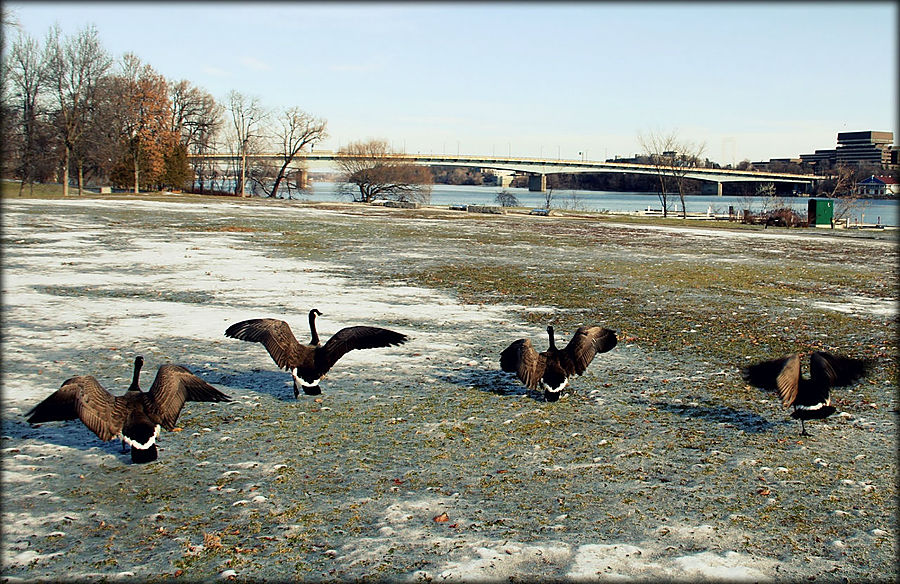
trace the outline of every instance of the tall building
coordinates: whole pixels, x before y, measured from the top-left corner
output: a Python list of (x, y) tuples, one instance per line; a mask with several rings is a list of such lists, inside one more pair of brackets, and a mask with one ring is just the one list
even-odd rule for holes
[(867, 131), (857, 131), (855, 132), (842, 132), (837, 135), (838, 145), (836, 149), (836, 160), (838, 164), (862, 166), (888, 166), (891, 162), (891, 148), (893, 141), (893, 132)]

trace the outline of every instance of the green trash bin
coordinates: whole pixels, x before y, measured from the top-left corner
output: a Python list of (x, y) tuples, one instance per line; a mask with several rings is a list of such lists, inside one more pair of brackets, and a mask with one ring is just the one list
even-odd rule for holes
[(834, 201), (829, 199), (810, 199), (808, 202), (808, 222), (809, 226), (825, 225), (830, 227), (832, 223), (834, 207)]

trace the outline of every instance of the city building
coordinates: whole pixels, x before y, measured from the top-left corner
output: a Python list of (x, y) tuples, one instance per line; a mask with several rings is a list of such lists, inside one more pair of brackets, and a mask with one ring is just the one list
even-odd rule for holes
[[(801, 154), (799, 158), (801, 163), (812, 166), (814, 170), (829, 169), (837, 165), (859, 166), (872, 166), (887, 169), (897, 169), (897, 147), (893, 146), (893, 133), (878, 131), (855, 131), (837, 133), (837, 147), (833, 149), (818, 149), (812, 154)], [(754, 167), (763, 168), (766, 163), (753, 162)], [(787, 159), (773, 159), (768, 162), (783, 161)]]
[(862, 166), (885, 166), (891, 163), (891, 148), (893, 141), (893, 132), (867, 131), (858, 131), (856, 132), (842, 132), (837, 135), (838, 145), (836, 149), (836, 164)]
[(837, 158), (837, 153), (836, 149), (818, 149), (812, 154), (801, 154), (800, 157), (802, 163), (810, 165), (815, 168), (831, 168), (836, 164)]

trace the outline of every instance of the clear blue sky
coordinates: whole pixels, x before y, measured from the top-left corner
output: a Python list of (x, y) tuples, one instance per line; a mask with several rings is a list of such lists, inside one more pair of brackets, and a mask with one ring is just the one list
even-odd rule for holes
[(701, 3), (337, 3), (5, 2), (4, 8), (26, 33), (41, 39), (56, 21), (67, 35), (94, 24), (106, 49), (117, 59), (131, 51), (170, 80), (188, 79), (223, 102), (231, 89), (256, 97), (273, 110), (294, 105), (327, 120), (331, 138), (316, 149), (335, 149), (357, 139), (382, 138), (409, 152), (462, 153), (577, 158), (581, 150), (592, 160), (639, 153), (638, 134), (676, 132), (683, 140), (705, 145), (705, 156), (722, 163), (795, 156), (835, 146), (837, 131), (892, 130), (897, 137), (897, 6), (896, 2)]

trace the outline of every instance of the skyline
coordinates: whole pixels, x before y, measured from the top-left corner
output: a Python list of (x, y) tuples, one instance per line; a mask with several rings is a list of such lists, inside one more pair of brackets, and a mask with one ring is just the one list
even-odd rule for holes
[[(3, 9), (29, 34), (41, 42), (55, 22), (67, 36), (95, 24), (102, 43), (117, 62), (130, 51), (171, 81), (186, 79), (223, 102), (231, 89), (257, 98), (271, 110), (294, 106), (327, 120), (330, 137), (315, 148), (336, 150), (352, 141), (381, 137), (397, 150), (413, 153), (538, 156), (597, 160), (639, 153), (639, 134), (676, 132), (683, 141), (705, 144), (704, 156), (723, 164), (791, 157), (835, 147), (837, 132), (867, 130), (897, 132), (897, 5), (889, 2), (807, 4), (721, 3), (577, 3), (571, 4), (361, 3), (94, 3), (8, 2)], [(236, 22), (240, 24), (240, 42), (228, 41)], [(863, 30), (865, 43), (852, 35)]]

